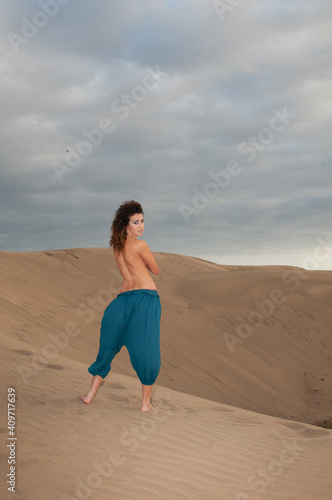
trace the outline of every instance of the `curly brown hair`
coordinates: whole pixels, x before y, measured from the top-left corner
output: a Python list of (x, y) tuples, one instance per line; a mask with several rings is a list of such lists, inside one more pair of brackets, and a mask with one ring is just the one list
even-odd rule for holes
[(139, 203), (133, 200), (129, 200), (122, 203), (116, 212), (112, 223), (111, 230), (110, 247), (117, 253), (122, 253), (126, 239), (127, 235), (126, 230), (129, 223), (130, 217), (135, 214), (144, 214), (142, 207)]

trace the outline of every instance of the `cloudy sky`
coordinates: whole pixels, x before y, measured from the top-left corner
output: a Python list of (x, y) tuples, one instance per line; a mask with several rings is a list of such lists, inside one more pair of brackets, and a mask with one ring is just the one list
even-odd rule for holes
[(141, 202), (145, 213), (145, 239), (153, 250), (194, 256), (226, 264), (288, 264), (309, 268), (332, 269), (331, 211), (332, 205), (331, 127), (332, 123), (332, 3), (328, 0), (122, 0), (3, 0), (0, 7), (1, 104), (0, 164), (1, 168), (0, 201), (0, 250), (31, 251), (48, 249), (108, 246), (110, 225), (115, 211), (123, 200), (133, 199)]

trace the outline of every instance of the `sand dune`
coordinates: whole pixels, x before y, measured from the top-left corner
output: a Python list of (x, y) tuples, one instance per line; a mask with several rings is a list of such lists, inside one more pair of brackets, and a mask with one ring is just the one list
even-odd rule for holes
[[(162, 368), (154, 389), (155, 412), (139, 413), (140, 388), (124, 348), (114, 361), (112, 371), (102, 384), (92, 405), (84, 405), (78, 396), (85, 393), (91, 378), (86, 368), (94, 361), (98, 347), (100, 321), (104, 308), (117, 294), (121, 281), (110, 249), (72, 249), (29, 253), (0, 252), (1, 296), (1, 400), (3, 408), (7, 406), (7, 387), (14, 387), (17, 395), (17, 479), (15, 499), (67, 499), (71, 498), (130, 499), (163, 498), (246, 500), (257, 499), (327, 500), (331, 498), (332, 431), (321, 427), (329, 425), (331, 417), (331, 371), (332, 272), (309, 272), (298, 268), (277, 266), (258, 267), (222, 266), (196, 258), (154, 252), (161, 270), (156, 282), (162, 303), (161, 343), (162, 347)], [(2, 470), (8, 472), (7, 451), (5, 445), (1, 451)], [(8, 431), (5, 423), (1, 423), (3, 443), (7, 442)], [(6, 499), (11, 494), (1, 485)]]

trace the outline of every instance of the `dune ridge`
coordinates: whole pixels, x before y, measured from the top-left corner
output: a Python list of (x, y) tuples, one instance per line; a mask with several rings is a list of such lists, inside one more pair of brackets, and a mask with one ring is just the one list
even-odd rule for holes
[[(279, 266), (253, 267), (220, 265), (192, 257), (156, 252), (161, 274), (155, 279), (162, 303), (161, 337), (162, 355), (162, 367), (158, 381), (163, 386), (215, 401), (285, 418), (293, 418), (309, 423), (322, 422), (331, 418), (331, 400), (332, 378), (330, 373), (332, 344), (331, 322), (332, 318), (332, 273)], [(24, 253), (0, 252), (0, 271), (3, 283), (0, 300), (2, 313), (2, 339), (9, 345), (15, 338), (34, 345), (40, 354), (43, 347), (49, 343), (56, 344), (57, 335), (65, 347), (57, 349), (72, 359), (90, 364), (94, 359), (98, 346), (100, 322), (104, 308), (118, 293), (122, 281), (110, 249), (72, 249)], [(114, 361), (113, 371), (135, 377), (127, 352), (124, 348)], [(70, 336), (70, 326), (72, 322), (81, 333)]]

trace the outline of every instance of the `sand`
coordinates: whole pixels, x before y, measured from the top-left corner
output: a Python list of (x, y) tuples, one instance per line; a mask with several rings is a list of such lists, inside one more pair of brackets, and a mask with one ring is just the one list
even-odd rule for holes
[(162, 303), (161, 339), (162, 367), (153, 391), (154, 411), (140, 412), (140, 385), (124, 348), (115, 359), (111, 372), (101, 385), (92, 405), (85, 405), (78, 396), (87, 392), (92, 378), (86, 368), (94, 361), (98, 349), (100, 321), (105, 307), (118, 293), (121, 281), (110, 249), (71, 249), (28, 253), (0, 252), (0, 273), (2, 284), (0, 297), (1, 387), (2, 478), (8, 473), (7, 389), (13, 386), (16, 396), (16, 493), (8, 492), (3, 478), (0, 498), (33, 499), (145, 499), (149, 498), (250, 500), (254, 499), (331, 500), (332, 430), (323, 427), (331, 427), (331, 365), (332, 273), (328, 271), (306, 271), (300, 268), (277, 266), (223, 266), (192, 257), (154, 252), (161, 272), (155, 280)]

